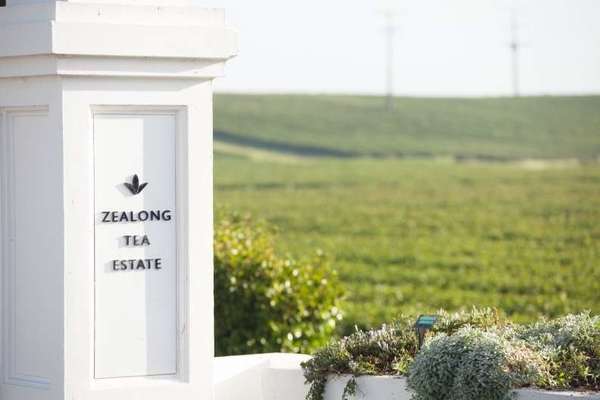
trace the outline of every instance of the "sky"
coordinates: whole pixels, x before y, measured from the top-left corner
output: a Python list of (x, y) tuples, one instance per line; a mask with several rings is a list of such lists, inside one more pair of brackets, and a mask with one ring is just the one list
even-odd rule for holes
[(228, 24), (240, 32), (240, 54), (227, 65), (226, 77), (216, 82), (217, 92), (268, 92), (385, 94), (385, 35), (384, 10), (391, 9), (396, 13), (395, 20), (394, 94), (409, 96), (501, 96), (512, 94), (510, 53), (509, 49), (511, 9), (516, 10), (522, 49), (520, 53), (520, 88), (524, 95), (557, 94), (600, 94), (600, 0), (308, 0), (201, 0), (202, 5), (226, 9)]

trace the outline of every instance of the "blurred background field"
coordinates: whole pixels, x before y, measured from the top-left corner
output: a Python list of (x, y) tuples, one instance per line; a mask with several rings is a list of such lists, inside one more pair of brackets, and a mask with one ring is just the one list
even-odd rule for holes
[(370, 96), (275, 95), (221, 95), (216, 97), (215, 138), (220, 141), (294, 154), (345, 157), (367, 156), (376, 157), (415, 157), (452, 156), (488, 160), (506, 160), (528, 158), (570, 158), (593, 159), (600, 155), (600, 97), (538, 97), (469, 99), (401, 98), (394, 100), (394, 112), (387, 112), (382, 97)]
[(372, 96), (247, 95), (218, 95), (215, 100), (215, 204), (270, 221), (280, 229), (278, 249), (301, 259), (320, 248), (329, 256), (346, 289), (345, 320), (339, 332), (348, 332), (354, 324), (372, 326), (388, 321), (400, 313), (429, 312), (441, 307), (451, 310), (473, 305), (498, 307), (519, 321), (589, 309), (600, 313), (600, 97), (560, 97), (469, 99), (397, 98), (394, 111), (385, 112), (383, 98)]

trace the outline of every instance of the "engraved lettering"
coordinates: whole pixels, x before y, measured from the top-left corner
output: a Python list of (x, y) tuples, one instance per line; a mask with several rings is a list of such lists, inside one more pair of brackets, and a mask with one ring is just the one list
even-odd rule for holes
[(154, 221), (165, 221), (167, 222), (172, 220), (172, 210), (143, 210), (139, 211), (101, 211), (102, 218), (102, 222), (107, 223), (128, 223)]
[(138, 217), (139, 221), (144, 222), (148, 220), (149, 214), (147, 211), (141, 211), (138, 213)]
[(140, 259), (118, 260), (112, 260), (111, 262), (113, 271), (123, 271), (152, 270), (150, 269), (158, 270), (162, 270), (162, 258), (151, 258), (147, 259)]

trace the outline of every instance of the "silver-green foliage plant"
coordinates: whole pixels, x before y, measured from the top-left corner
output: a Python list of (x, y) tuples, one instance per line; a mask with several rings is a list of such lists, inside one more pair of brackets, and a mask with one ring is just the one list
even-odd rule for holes
[[(415, 316), (402, 316), (397, 321), (373, 330), (357, 330), (351, 335), (332, 342), (317, 352), (312, 359), (302, 365), (305, 377), (310, 386), (307, 398), (311, 400), (322, 400), (328, 377), (332, 375), (352, 375), (344, 391), (343, 400), (347, 399), (357, 391), (357, 384), (354, 377), (366, 375), (388, 375), (405, 376), (408, 372), (408, 368), (418, 350), (418, 342), (414, 329)], [(437, 313), (439, 318), (434, 331), (451, 334), (465, 326), (473, 326), (485, 329), (496, 327), (504, 324), (497, 311), (489, 308), (473, 308), (469, 311), (452, 313), (441, 310)]]
[[(405, 375), (417, 349), (417, 339), (412, 328), (413, 318), (402, 318), (389, 325), (384, 325), (380, 329), (367, 331), (358, 330), (352, 335), (333, 342), (317, 352), (312, 359), (302, 364), (306, 380), (310, 385), (307, 400), (322, 400), (328, 377), (332, 375), (352, 375), (353, 377), (367, 375)], [(342, 400), (346, 400), (352, 395), (356, 393), (357, 387), (355, 379), (351, 378), (346, 385)]]
[[(522, 386), (535, 384), (542, 378), (544, 369), (542, 360), (532, 357), (524, 343), (512, 343), (499, 333), (466, 326), (450, 336), (443, 333), (432, 338), (417, 355), (409, 370), (408, 381), (409, 386), (415, 393), (415, 400), (473, 400), (477, 399), (502, 400), (510, 397), (510, 391), (517, 383)], [(529, 362), (522, 363), (523, 359)]]
[(600, 316), (591, 316), (588, 312), (575, 315), (568, 315), (564, 317), (552, 320), (543, 320), (531, 325), (525, 326), (516, 332), (516, 336), (525, 341), (541, 355), (547, 361), (550, 370), (549, 378), (543, 385), (544, 387), (561, 389), (577, 387), (600, 391)]

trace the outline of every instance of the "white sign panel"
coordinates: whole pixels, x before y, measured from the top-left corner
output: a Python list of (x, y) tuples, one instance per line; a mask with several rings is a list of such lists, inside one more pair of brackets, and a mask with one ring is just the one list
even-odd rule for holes
[(172, 375), (177, 373), (177, 291), (176, 182), (175, 158), (176, 148), (176, 118), (174, 114), (106, 114), (94, 114), (95, 198), (95, 373), (96, 379), (159, 375)]

